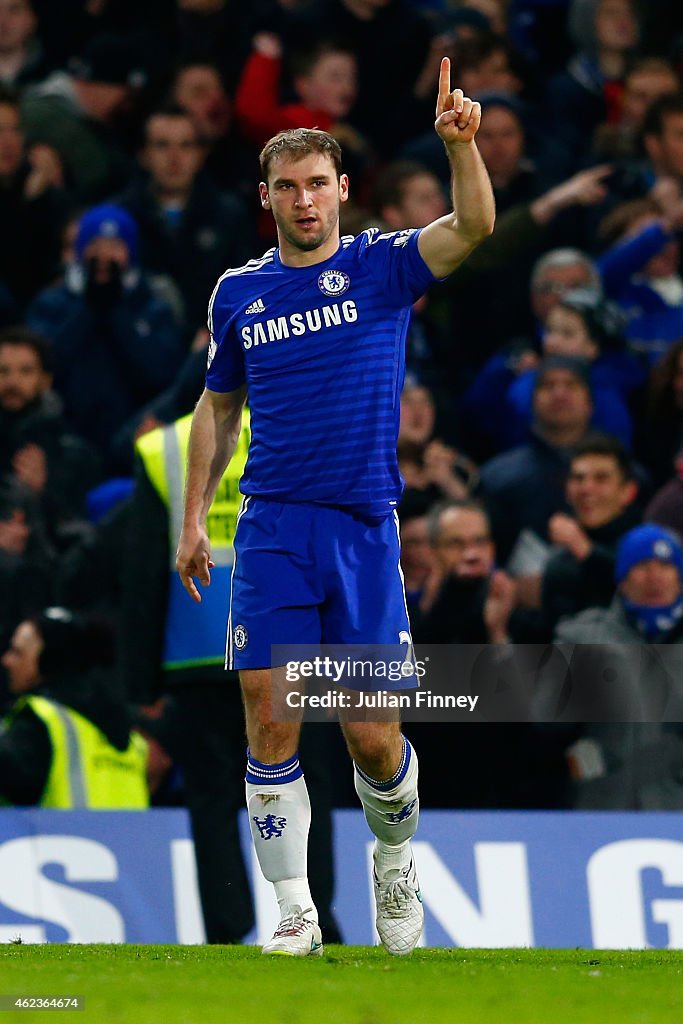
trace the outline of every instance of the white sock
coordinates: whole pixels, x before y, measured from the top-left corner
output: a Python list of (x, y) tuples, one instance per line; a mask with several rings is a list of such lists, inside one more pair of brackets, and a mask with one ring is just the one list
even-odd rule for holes
[(307, 877), (288, 879), (274, 882), (274, 888), (282, 919), (294, 914), (301, 913), (305, 914), (306, 919), (318, 921), (318, 909), (314, 906)]
[(256, 760), (248, 753), (246, 780), (246, 799), (252, 838), (261, 870), (265, 878), (273, 884), (283, 918), (298, 912), (310, 910), (306, 917), (317, 921), (318, 917), (311, 895), (307, 877), (307, 846), (311, 815), (309, 796), (297, 755), (279, 764), (264, 764)]
[(374, 856), (378, 874), (383, 875), (390, 870), (403, 868), (409, 858), (409, 841), (417, 829), (419, 814), (419, 801), (417, 788), (418, 776), (418, 761), (414, 750), (408, 740), (403, 736), (403, 749), (400, 765), (390, 780), (373, 780), (354, 763), (354, 780), (356, 791), (361, 801), (369, 827), (377, 839)]

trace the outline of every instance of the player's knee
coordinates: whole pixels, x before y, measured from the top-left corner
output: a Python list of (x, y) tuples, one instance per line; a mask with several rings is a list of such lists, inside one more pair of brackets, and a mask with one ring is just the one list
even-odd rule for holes
[(398, 726), (380, 725), (376, 723), (357, 723), (355, 728), (347, 730), (346, 739), (351, 757), (365, 772), (376, 778), (382, 778), (392, 773), (395, 761), (400, 749), (400, 731)]
[(241, 690), (246, 713), (260, 718), (270, 713), (272, 695), (271, 670), (244, 670), (239, 672)]

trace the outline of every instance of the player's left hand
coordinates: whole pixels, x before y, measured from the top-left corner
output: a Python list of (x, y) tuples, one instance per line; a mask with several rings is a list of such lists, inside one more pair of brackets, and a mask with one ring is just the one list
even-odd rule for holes
[(194, 581), (194, 576), (198, 579), (202, 586), (206, 587), (210, 585), (210, 569), (214, 568), (214, 563), (211, 559), (211, 551), (209, 538), (205, 528), (197, 526), (193, 528), (183, 527), (176, 552), (176, 567), (184, 587), (195, 602), (201, 603), (201, 595)]
[(465, 97), (461, 89), (450, 90), (450, 58), (444, 57), (441, 62), (436, 113), (435, 130), (447, 147), (456, 144), (468, 143), (473, 140), (479, 127), (481, 119), (481, 104)]

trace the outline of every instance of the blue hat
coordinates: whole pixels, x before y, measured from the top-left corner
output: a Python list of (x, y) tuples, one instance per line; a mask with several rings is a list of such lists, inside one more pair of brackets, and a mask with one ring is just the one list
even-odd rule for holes
[(127, 245), (131, 264), (138, 264), (138, 232), (136, 223), (129, 213), (122, 208), (111, 204), (102, 204), (87, 211), (80, 220), (76, 242), (76, 251), (78, 259), (82, 260), (85, 249), (92, 240), (98, 237), (119, 238)]
[(683, 551), (680, 541), (674, 533), (656, 524), (646, 524), (630, 530), (621, 540), (617, 552), (615, 571), (615, 579), (617, 584), (621, 583), (635, 565), (643, 561), (655, 559), (676, 566), (683, 584)]

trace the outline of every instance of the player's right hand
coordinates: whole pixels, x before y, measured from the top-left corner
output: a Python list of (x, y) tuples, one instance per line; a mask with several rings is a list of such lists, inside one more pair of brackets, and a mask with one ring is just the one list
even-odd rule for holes
[(201, 595), (194, 581), (195, 576), (204, 587), (210, 586), (210, 570), (215, 566), (210, 557), (210, 542), (206, 530), (200, 527), (190, 528), (185, 527), (181, 534), (176, 555), (176, 567), (184, 587), (195, 602), (201, 603)]
[(465, 97), (461, 89), (450, 90), (451, 64), (449, 58), (445, 57), (441, 60), (436, 115), (435, 130), (446, 146), (471, 142), (475, 137), (481, 121), (481, 104)]

